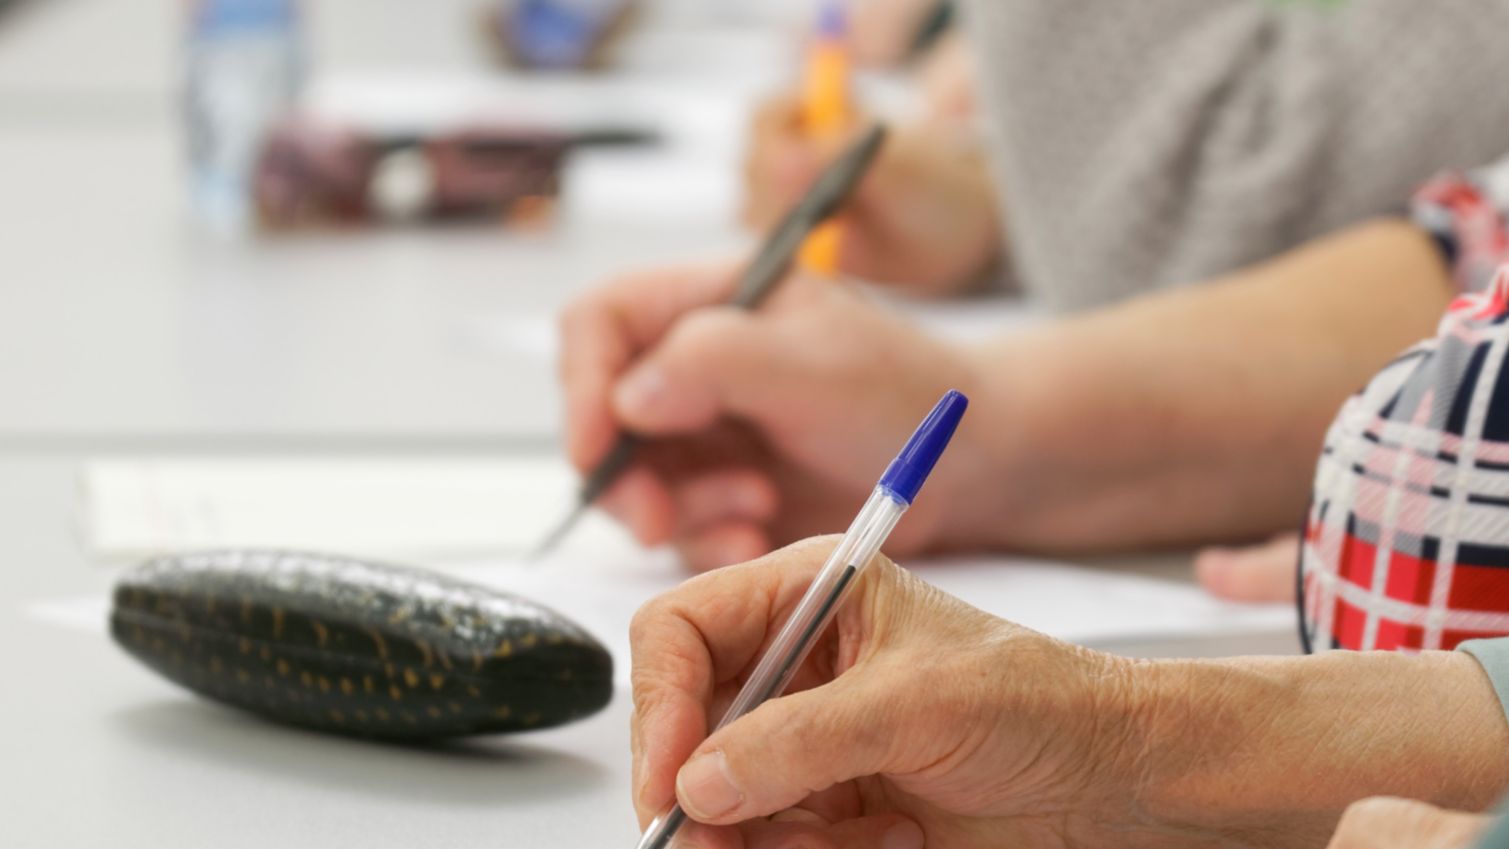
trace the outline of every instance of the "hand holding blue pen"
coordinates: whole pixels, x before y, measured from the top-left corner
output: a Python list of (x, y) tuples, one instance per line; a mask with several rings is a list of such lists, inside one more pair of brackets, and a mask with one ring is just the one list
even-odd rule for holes
[[(783, 692), (830, 622), (861, 573), (871, 564), (883, 543), (912, 502), (951, 439), (969, 401), (958, 391), (951, 391), (944, 396), (893, 461), (837, 547), (748, 680), (718, 727), (723, 727)], [(637, 849), (669, 849), (676, 832), (688, 821), (685, 813), (678, 805), (649, 825)]]
[[(992, 616), (924, 583), (876, 551), (921, 481), (948, 428), (948, 402), (891, 469), (844, 538), (814, 539), (694, 579), (645, 606), (633, 625), (633, 784), (636, 813), (647, 831), (639, 846), (687, 849), (1066, 849), (1088, 846), (1183, 849), (1220, 844), (1195, 821), (1161, 820), (1152, 804), (1167, 803), (1175, 813), (1203, 815), (1205, 808), (1190, 801), (1189, 768), (1231, 729), (1221, 687), (1181, 687), (1169, 674), (1228, 675), (1228, 669), (1147, 664), (1075, 647)], [(1222, 782), (1231, 764), (1222, 761), (1198, 773), (1200, 790)], [(1217, 709), (1190, 714), (1189, 693), (1212, 693)], [(1249, 784), (1236, 782), (1229, 798), (1240, 803)], [(1263, 760), (1239, 748), (1244, 768)], [(1191, 734), (1190, 719), (1204, 721), (1203, 736)]]

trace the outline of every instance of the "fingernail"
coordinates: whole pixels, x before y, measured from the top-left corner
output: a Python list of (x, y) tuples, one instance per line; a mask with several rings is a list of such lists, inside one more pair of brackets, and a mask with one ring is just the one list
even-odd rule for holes
[(908, 820), (896, 824), (884, 833), (881, 840), (881, 849), (923, 849), (925, 837), (920, 827), (914, 822)]
[(621, 410), (641, 412), (652, 409), (663, 396), (667, 381), (663, 373), (659, 368), (648, 366), (635, 370), (620, 383), (615, 391), (615, 400)]
[(744, 797), (728, 775), (727, 760), (723, 753), (719, 751), (699, 756), (687, 763), (678, 774), (677, 785), (678, 797), (688, 813), (695, 819), (705, 821), (718, 818), (731, 812), (741, 804)]

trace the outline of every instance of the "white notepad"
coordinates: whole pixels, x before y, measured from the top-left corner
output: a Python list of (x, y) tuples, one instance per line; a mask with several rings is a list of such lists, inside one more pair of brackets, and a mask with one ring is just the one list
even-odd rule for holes
[[(507, 557), (527, 551), (574, 503), (576, 477), (563, 461), (547, 458), (458, 457), (409, 459), (319, 458), (103, 458), (87, 463), (81, 473), (81, 521), (89, 553), (102, 559), (133, 558), (167, 551), (223, 547), (283, 547), (391, 558)], [(598, 517), (581, 530), (590, 537), (613, 533), (610, 524)]]

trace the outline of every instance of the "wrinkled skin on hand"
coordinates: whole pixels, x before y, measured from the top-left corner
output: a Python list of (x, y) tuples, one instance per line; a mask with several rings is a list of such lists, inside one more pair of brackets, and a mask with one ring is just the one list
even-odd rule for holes
[(696, 822), (682, 831), (682, 840), (703, 849), (785, 849), (789, 847), (975, 849), (1104, 845), (1110, 835), (1144, 828), (1135, 815), (1132, 732), (1134, 723), (1131, 663), (1065, 644), (984, 614), (924, 584), (886, 559), (878, 557), (784, 698), (775, 699), (705, 739), (835, 544), (832, 538), (803, 542), (758, 561), (701, 577), (641, 610), (634, 624), (634, 802), (644, 825), (676, 796)]

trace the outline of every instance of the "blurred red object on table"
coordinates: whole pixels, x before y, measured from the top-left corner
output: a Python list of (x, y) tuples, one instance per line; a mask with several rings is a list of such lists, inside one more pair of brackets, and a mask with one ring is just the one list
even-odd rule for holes
[(565, 135), (533, 130), (478, 125), (429, 135), (407, 136), (377, 134), (301, 114), (293, 114), (280, 121), (267, 138), (258, 161), (253, 186), (259, 221), (265, 229), (284, 230), (337, 225), (490, 218), (536, 222), (558, 196), (563, 159), (575, 139)]

